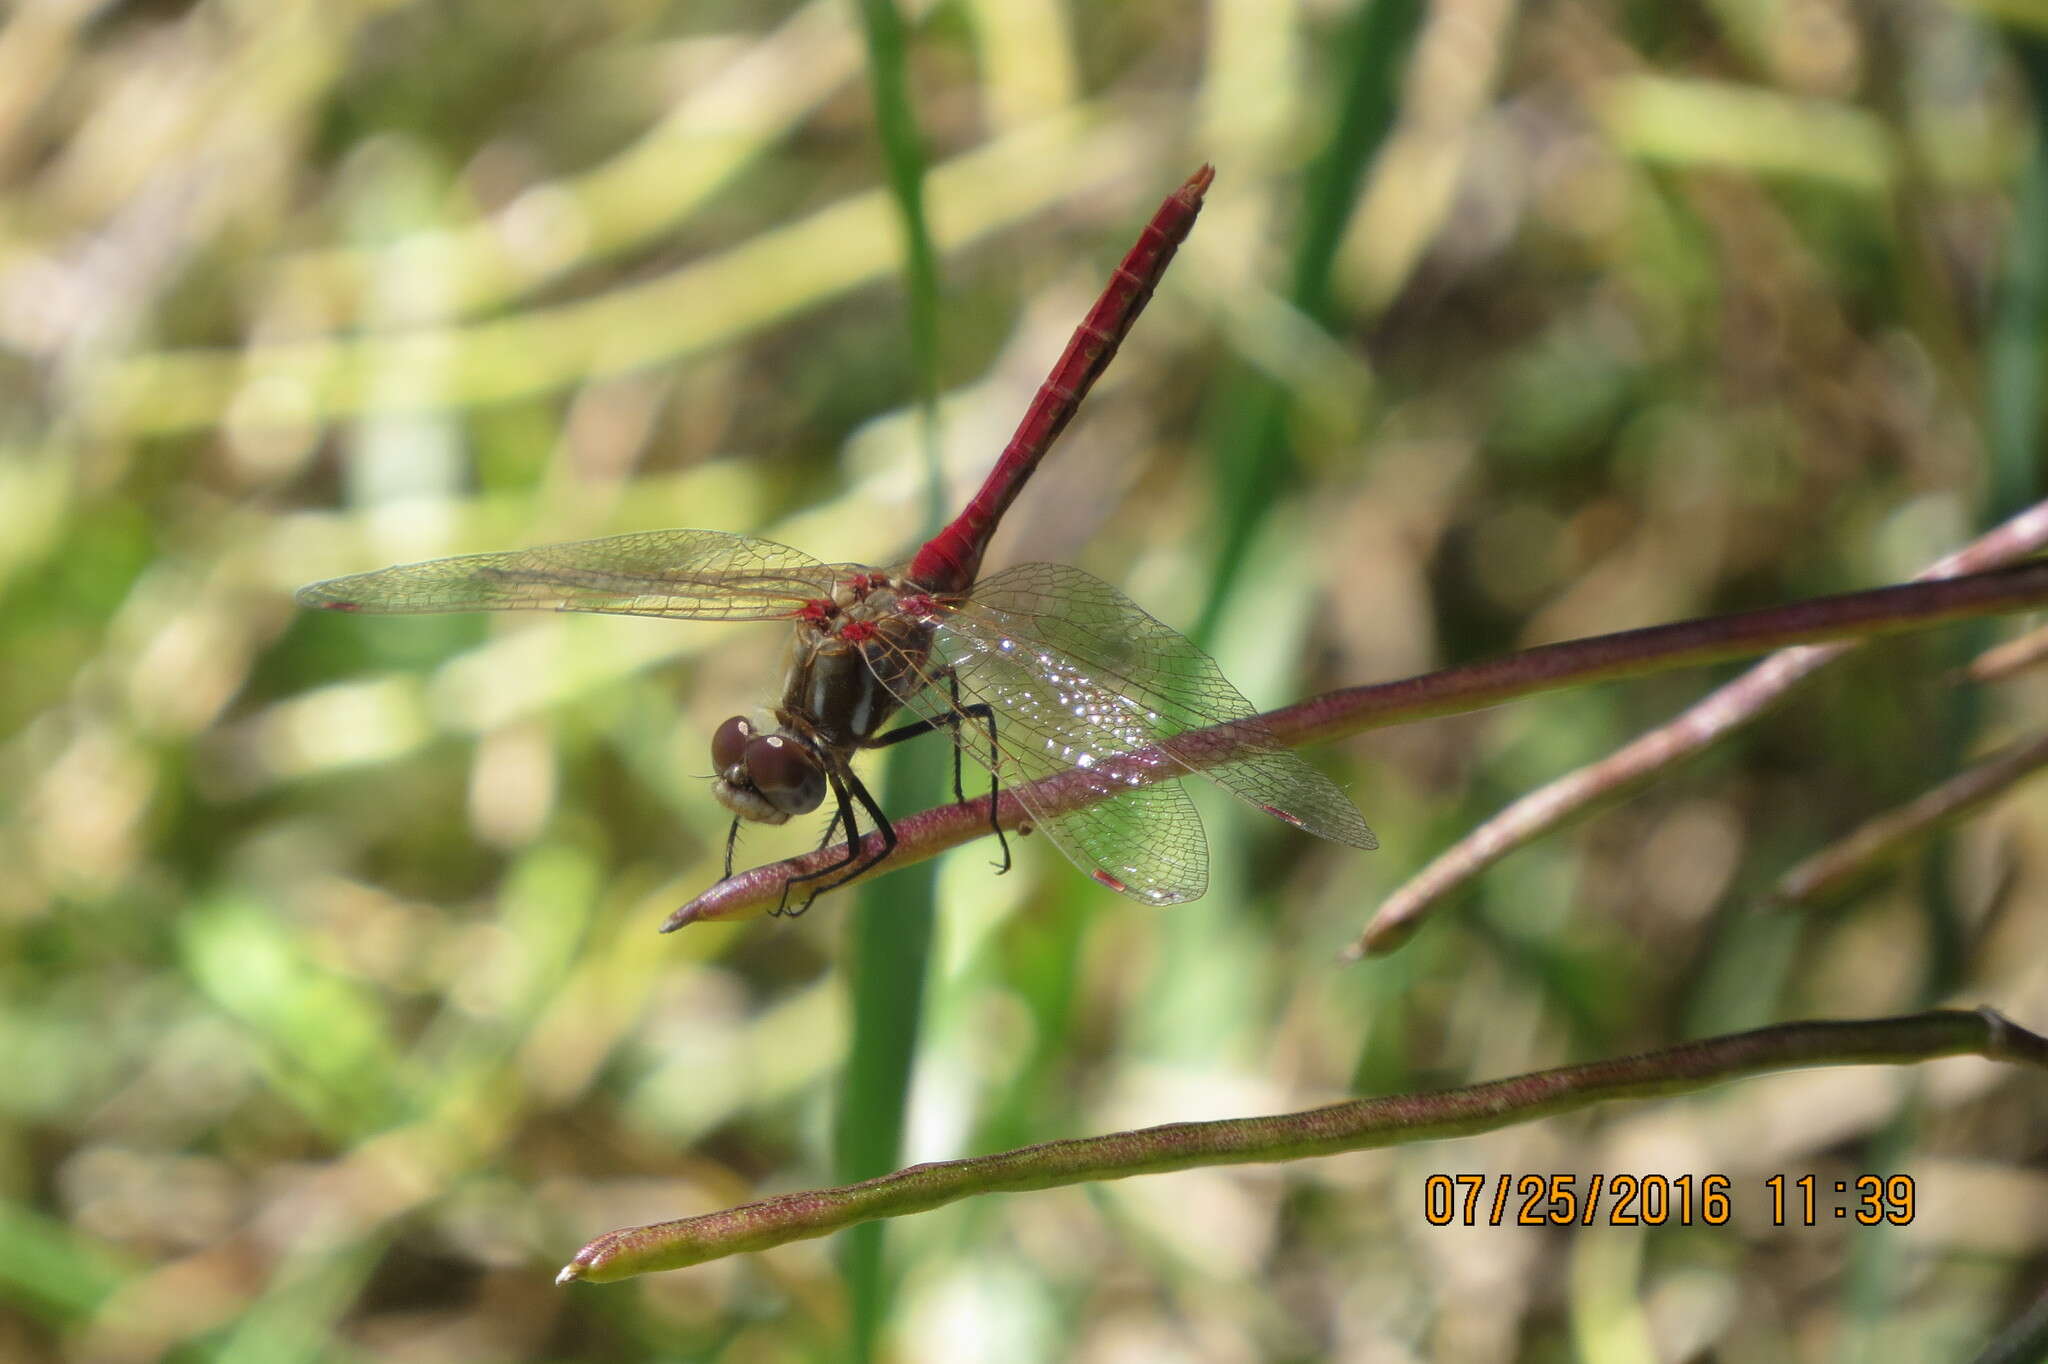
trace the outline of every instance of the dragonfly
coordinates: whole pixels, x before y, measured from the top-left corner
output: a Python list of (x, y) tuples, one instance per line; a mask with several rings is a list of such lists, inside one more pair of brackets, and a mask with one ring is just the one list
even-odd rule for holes
[[(1009, 866), (999, 801), (1006, 788), (1024, 811), (1016, 829), (1037, 828), (1087, 875), (1111, 890), (1157, 906), (1195, 900), (1207, 890), (1208, 854), (1200, 817), (1179, 778), (1198, 773), (1265, 813), (1322, 838), (1369, 851), (1377, 840), (1341, 787), (1275, 739), (1207, 653), (1102, 580), (1069, 566), (1029, 562), (982, 577), (981, 560), (997, 525), (1123, 342), (1199, 213), (1214, 170), (1205, 164), (1158, 208), (1055, 364), (984, 483), (958, 515), (897, 569), (826, 563), (778, 542), (712, 530), (664, 530), (397, 566), (315, 583), (297, 593), (301, 605), (338, 612), (392, 614), (509, 610), (575, 611), (692, 620), (785, 622), (792, 630), (779, 701), (722, 723), (710, 741), (714, 795), (733, 817), (726, 841), (727, 880), (742, 823), (781, 824), (834, 803), (821, 854), (843, 827), (846, 842), (831, 859), (785, 879), (775, 913), (801, 913), (818, 897), (880, 868), (899, 844), (894, 826), (852, 766), (856, 754), (938, 731), (954, 740), (954, 795), (963, 806), (962, 754), (988, 770), (987, 816)], [(1229, 725), (1229, 746), (1215, 762), (1173, 756), (1172, 735)], [(1072, 772), (1086, 789), (1054, 802), (1035, 792), (1033, 782)]]

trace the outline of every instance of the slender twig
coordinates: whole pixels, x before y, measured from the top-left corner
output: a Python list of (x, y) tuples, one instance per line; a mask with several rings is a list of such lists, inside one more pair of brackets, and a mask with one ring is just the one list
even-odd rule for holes
[(1025, 1191), (1199, 1167), (1296, 1159), (1471, 1135), (1613, 1100), (1664, 1097), (1767, 1072), (1816, 1066), (1902, 1064), (1967, 1053), (2048, 1068), (2048, 1042), (1987, 1008), (1865, 1020), (1784, 1024), (1645, 1053), (1425, 1094), (1357, 1100), (1292, 1114), (1181, 1123), (1029, 1146), (987, 1156), (918, 1165), (856, 1184), (786, 1194), (712, 1214), (610, 1232), (593, 1240), (561, 1271), (557, 1282), (610, 1281), (814, 1237), (874, 1219), (922, 1212), (978, 1194)]
[[(1716, 662), (1795, 644), (1897, 633), (1978, 616), (2033, 609), (2048, 599), (2048, 562), (1933, 582), (1907, 584), (1554, 644), (1398, 681), (1342, 690), (1229, 725), (1193, 731), (1080, 772), (1061, 773), (1031, 785), (1032, 806), (1050, 816), (1102, 799), (1105, 790), (1169, 779), (1242, 756), (1249, 743), (1297, 747), (1389, 725), (1478, 709), (1548, 690)], [(691, 923), (759, 913), (780, 901), (782, 884), (794, 875), (844, 861), (845, 849), (839, 846), (744, 871), (713, 886), (670, 916), (663, 932)], [(878, 871), (930, 857), (988, 832), (986, 805), (970, 803), (943, 807), (893, 820), (900, 844)], [(1030, 818), (1012, 790), (1003, 792), (996, 818), (1006, 830), (1021, 830)], [(871, 836), (865, 852), (880, 853), (879, 836)], [(1112, 769), (1116, 780), (1103, 781), (1103, 770)]]
[[(1774, 706), (1799, 683), (1849, 651), (1853, 644), (1784, 649), (1706, 697), (1667, 724), (1643, 734), (1605, 758), (1555, 780), (1517, 800), (1443, 852), (1382, 903), (1351, 952), (1355, 956), (1387, 952), (1406, 940), (1434, 904), (1508, 853), (1553, 830), (1589, 807), (1651, 778), (1678, 761), (1701, 752)], [(2048, 540), (2048, 502), (2032, 507), (1918, 574), (1916, 581), (1954, 580), (2036, 553)]]
[(1972, 681), (1983, 683), (1998, 681), (2048, 660), (2048, 627), (2040, 627), (1981, 653), (1967, 667), (1967, 677)]
[(1884, 863), (1900, 856), (1940, 829), (1997, 798), (2019, 782), (2048, 765), (2048, 732), (2007, 748), (1929, 790), (1903, 806), (1874, 818), (1793, 868), (1778, 882), (1773, 898), (1785, 904), (1813, 905), (1829, 900)]

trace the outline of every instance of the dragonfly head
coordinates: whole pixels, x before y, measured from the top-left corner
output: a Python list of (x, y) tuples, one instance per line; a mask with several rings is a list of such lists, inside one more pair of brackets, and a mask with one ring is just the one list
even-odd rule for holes
[(823, 764), (808, 743), (785, 730), (768, 731), (747, 716), (735, 716), (719, 725), (710, 745), (716, 772), (714, 794), (723, 805), (742, 819), (776, 825), (819, 808), (828, 789)]

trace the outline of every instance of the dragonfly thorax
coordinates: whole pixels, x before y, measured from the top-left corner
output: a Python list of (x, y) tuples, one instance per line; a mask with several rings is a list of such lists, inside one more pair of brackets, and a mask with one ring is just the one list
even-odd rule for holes
[(831, 597), (810, 601), (796, 618), (777, 716), (784, 731), (800, 734), (815, 748), (840, 757), (870, 745), (884, 723), (899, 710), (905, 698), (926, 686), (925, 666), (931, 652), (933, 629), (929, 597), (909, 592), (888, 574), (863, 569), (840, 580)]

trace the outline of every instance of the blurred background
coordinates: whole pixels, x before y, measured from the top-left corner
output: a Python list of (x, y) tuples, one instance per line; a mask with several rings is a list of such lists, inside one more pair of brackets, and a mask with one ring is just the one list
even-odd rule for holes
[[(1156, 301), (990, 555), (1079, 563), (1202, 640), (1261, 707), (1537, 643), (1901, 579), (2035, 497), (2048, 239), (2048, 14), (2018, 0), (1585, 2), (899, 0), (941, 288), (910, 291), (855, 4), (11, 0), (0, 19), (0, 1348), (5, 1361), (1164, 1360), (1965, 1359), (2043, 1288), (2048, 1106), (2037, 1077), (1980, 1063), (1808, 1072), (1405, 1150), (976, 1201), (890, 1225), (864, 1262), (830, 1239), (613, 1286), (554, 1289), (550, 1275), (593, 1234), (834, 1181), (846, 1161), (851, 934), (875, 960), (931, 890), (934, 937), (901, 966), (923, 1004), (901, 1159), (1461, 1083), (1779, 1021), (1982, 1002), (2048, 1026), (2047, 791), (2023, 789), (1826, 911), (1772, 910), (1764, 894), (1791, 864), (2025, 730), (2044, 682), (1957, 685), (1953, 670), (2020, 624), (1952, 630), (1870, 649), (1704, 760), (1502, 862), (1391, 958), (1334, 964), (1382, 896), (1506, 801), (1667, 719), (1734, 669), (1611, 685), (1373, 734), (1310, 754), (1356, 796), (1384, 847), (1361, 856), (1206, 799), (1213, 887), (1201, 903), (1153, 913), (1096, 887), (1033, 838), (1001, 879), (979, 844), (788, 919), (653, 931), (719, 872), (726, 818), (708, 792), (708, 735), (775, 685), (780, 629), (573, 617), (350, 619), (297, 612), (297, 584), (387, 563), (676, 525), (759, 533), (828, 558), (891, 563), (922, 538), (927, 495), (909, 317), (933, 308), (947, 501), (977, 482), (1080, 316), (1160, 198), (1208, 159), (1217, 185)], [(1737, 1216), (1725, 1228), (1431, 1229), (1422, 1181), (1457, 1172), (1728, 1174)], [(1913, 1174), (1911, 1226), (1772, 1226), (1765, 1178)], [(794, 851), (814, 829), (748, 834), (742, 864)]]

